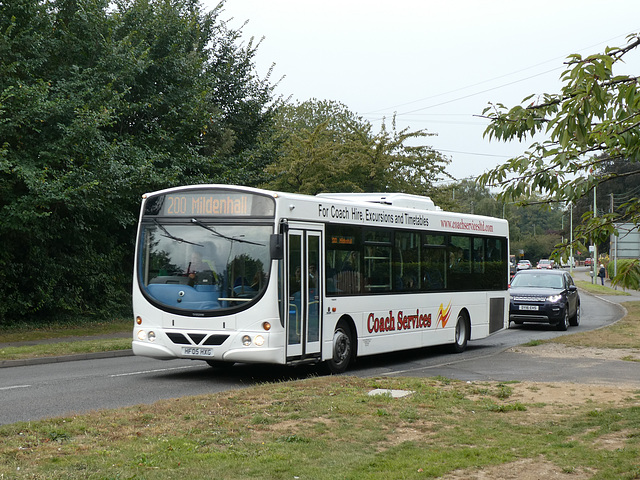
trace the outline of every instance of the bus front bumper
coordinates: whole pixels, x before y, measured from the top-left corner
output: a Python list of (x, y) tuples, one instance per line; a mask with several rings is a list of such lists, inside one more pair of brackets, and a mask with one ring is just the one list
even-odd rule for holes
[(244, 363), (258, 363), (283, 364), (283, 353), (281, 348), (239, 348), (227, 351), (222, 356), (222, 360), (227, 362)]
[(134, 355), (149, 357), (162, 360), (167, 360), (181, 358), (185, 359), (206, 360), (219, 360), (227, 362), (240, 363), (259, 363), (282, 364), (284, 361), (281, 348), (238, 348), (227, 351), (218, 356), (206, 357), (181, 355), (161, 345), (138, 341), (132, 341), (132, 347)]
[(134, 355), (143, 356), (164, 360), (174, 359), (179, 357), (173, 352), (164, 346), (158, 344), (154, 344), (147, 342), (143, 342), (135, 340), (132, 343), (132, 348)]

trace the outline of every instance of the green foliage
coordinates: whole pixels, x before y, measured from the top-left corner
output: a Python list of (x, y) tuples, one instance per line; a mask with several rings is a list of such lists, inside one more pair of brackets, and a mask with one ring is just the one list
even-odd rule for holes
[[(606, 168), (611, 162), (622, 162), (632, 165), (632, 172), (626, 171), (625, 175), (640, 171), (637, 163), (640, 159), (640, 87), (638, 77), (613, 73), (628, 54), (636, 53), (640, 42), (639, 34), (629, 35), (627, 45), (620, 48), (607, 48), (604, 53), (584, 57), (576, 54), (568, 57), (567, 68), (560, 78), (564, 84), (560, 93), (526, 97), (521, 104), (510, 109), (501, 104), (490, 105), (483, 111), (491, 121), (485, 132), (486, 137), (505, 141), (513, 139), (526, 140), (537, 134), (545, 135), (546, 140), (532, 143), (527, 151), (479, 177), (480, 184), (500, 187), (505, 201), (516, 201), (540, 195), (548, 202), (576, 203), (598, 185), (617, 177), (618, 173)], [(586, 213), (574, 236), (575, 240), (585, 242), (591, 238), (599, 244), (615, 231), (614, 223), (623, 221), (638, 224), (640, 220), (639, 200), (635, 198), (628, 202), (626, 209), (603, 216)]]
[(435, 195), (436, 204), (449, 210), (503, 218), (509, 221), (510, 246), (512, 254), (519, 255), (520, 251), (524, 251), (524, 257), (534, 262), (541, 258), (549, 258), (557, 245), (561, 243), (562, 235), (567, 233), (563, 232), (563, 226), (569, 228), (568, 221), (563, 225), (563, 211), (555, 205), (548, 205), (538, 197), (531, 198), (526, 202), (517, 202), (505, 203), (491, 193), (489, 189), (473, 181), (467, 180), (462, 180), (443, 189)]
[(617, 286), (628, 289), (636, 290), (640, 290), (640, 259), (619, 259), (616, 266), (616, 261), (610, 262), (607, 266), (609, 277), (613, 286)]
[(258, 137), (270, 120), (271, 85), (255, 76), (253, 65), (255, 46), (237, 47), (239, 32), (228, 29), (218, 18), (223, 5), (206, 14), (196, 0), (120, 0), (112, 3), (106, 0), (18, 0), (0, 3), (0, 234), (3, 248), (0, 252), (0, 321), (25, 316), (91, 312), (128, 307), (134, 231), (141, 193), (178, 184), (229, 181), (255, 184), (271, 155), (260, 147)]
[(378, 134), (373, 133), (371, 124), (347, 109), (346, 105), (331, 101), (310, 100), (302, 103), (280, 105), (278, 109), (276, 133), (279, 147), (279, 155), (276, 161), (266, 169), (272, 178), (263, 186), (277, 190), (311, 194), (323, 192), (376, 192), (391, 191), (426, 195), (433, 190), (436, 179), (445, 174), (445, 167), (450, 162), (428, 146), (412, 146), (410, 142), (430, 136), (424, 131), (395, 130), (395, 122), (390, 132), (384, 124)]

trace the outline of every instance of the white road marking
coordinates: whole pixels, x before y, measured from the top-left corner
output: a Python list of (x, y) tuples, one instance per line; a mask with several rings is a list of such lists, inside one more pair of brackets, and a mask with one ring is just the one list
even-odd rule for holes
[(187, 366), (170, 368), (150, 370), (134, 372), (129, 373), (117, 374), (110, 375), (111, 378), (116, 377), (139, 375), (151, 373), (164, 372), (176, 370), (181, 370), (195, 368), (198, 366)]
[(0, 390), (8, 390), (22, 388), (28, 388), (32, 386), (33, 385), (15, 385), (17, 386), (1, 387), (0, 386)]

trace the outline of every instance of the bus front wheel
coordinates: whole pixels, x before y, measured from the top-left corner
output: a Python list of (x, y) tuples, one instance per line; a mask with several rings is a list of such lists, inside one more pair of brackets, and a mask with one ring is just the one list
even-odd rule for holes
[(328, 368), (331, 373), (336, 374), (343, 373), (347, 368), (350, 362), (353, 352), (352, 334), (350, 329), (346, 323), (341, 321), (336, 328), (333, 339), (332, 348), (332, 358), (327, 363)]
[(455, 337), (453, 345), (453, 350), (455, 353), (459, 353), (463, 352), (466, 348), (467, 344), (470, 334), (470, 330), (469, 321), (466, 316), (462, 312), (458, 316), (455, 329)]

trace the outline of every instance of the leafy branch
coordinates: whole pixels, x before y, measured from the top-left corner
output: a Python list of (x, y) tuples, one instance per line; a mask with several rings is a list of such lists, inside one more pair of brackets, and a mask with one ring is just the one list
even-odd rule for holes
[[(627, 37), (627, 46), (607, 48), (604, 53), (583, 57), (578, 54), (570, 55), (566, 63), (567, 68), (561, 75), (563, 86), (559, 93), (537, 95), (538, 101), (532, 101), (534, 94), (524, 98), (520, 105), (509, 108), (500, 103), (490, 104), (481, 113), (490, 120), (484, 134), (486, 138), (506, 141), (517, 139), (521, 141), (539, 134), (546, 135), (545, 141), (533, 143), (526, 152), (479, 176), (478, 183), (499, 189), (498, 198), (504, 201), (524, 201), (533, 196), (536, 202), (558, 202), (575, 203), (599, 185), (613, 179), (636, 174), (640, 169), (635, 169), (622, 173), (607, 173), (603, 167), (615, 159), (631, 163), (640, 162), (640, 92), (638, 76), (615, 75), (615, 69), (626, 56), (637, 52), (640, 45), (640, 34), (635, 33)], [(638, 225), (640, 221), (640, 207), (637, 198), (626, 203), (623, 211), (592, 218), (585, 217), (576, 231), (579, 239), (601, 241), (616, 233), (616, 223), (622, 220)]]

